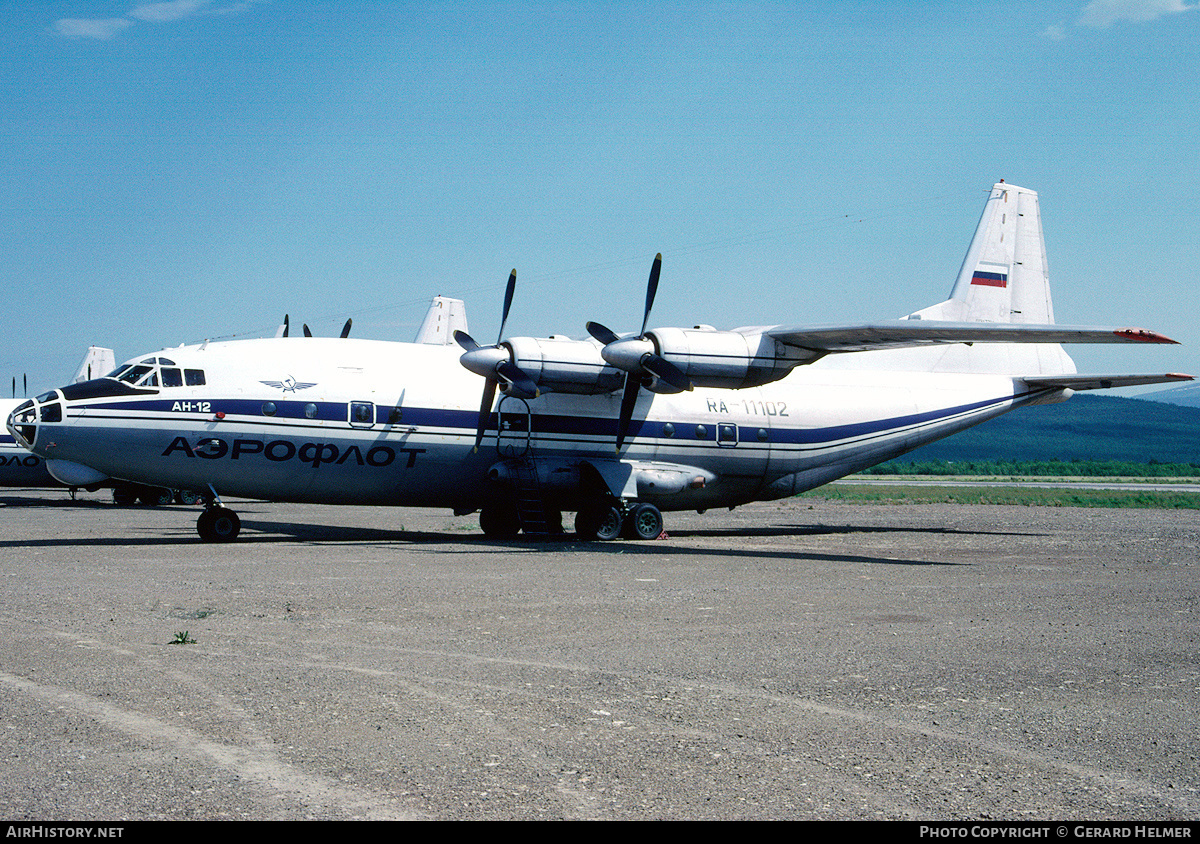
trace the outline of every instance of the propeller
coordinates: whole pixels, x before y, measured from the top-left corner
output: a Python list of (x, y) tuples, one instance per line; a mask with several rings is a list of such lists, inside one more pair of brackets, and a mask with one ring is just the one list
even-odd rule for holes
[[(289, 320), (286, 314), (285, 319), (276, 336), (287, 337), (289, 330)], [(349, 336), (352, 325), (352, 318), (348, 318), (340, 334), (340, 338), (344, 339)], [(313, 335), (307, 324), (303, 324), (303, 333), (305, 337), (311, 338)]]
[(647, 324), (656, 294), (661, 270), (662, 257), (660, 252), (653, 262), (648, 282), (642, 327), (638, 337), (622, 338), (600, 323), (588, 322), (586, 327), (589, 334), (604, 346), (600, 352), (606, 362), (626, 372), (621, 404), (616, 447), (618, 454), (627, 435), (638, 394), (644, 378), (653, 376), (680, 391), (689, 391), (693, 389), (691, 382), (680, 369), (658, 353), (653, 340), (646, 335)]
[(463, 330), (454, 331), (454, 340), (466, 351), (459, 360), (465, 368), (486, 378), (482, 396), (475, 443), (476, 452), (482, 441), (487, 421), (499, 382), (503, 380), (505, 394), (524, 399), (536, 398), (540, 392), (536, 383), (516, 365), (509, 350), (501, 344), (515, 291), (516, 273), (515, 268), (510, 274), (506, 289), (501, 322), (496, 344), (489, 346), (482, 346)]

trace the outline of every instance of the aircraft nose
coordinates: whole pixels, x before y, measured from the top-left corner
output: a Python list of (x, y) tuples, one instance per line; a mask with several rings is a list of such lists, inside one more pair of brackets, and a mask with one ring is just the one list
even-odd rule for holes
[(36, 438), (36, 414), (35, 403), (29, 399), (14, 409), (8, 416), (6, 427), (20, 445), (28, 449)]
[(60, 423), (63, 419), (63, 402), (61, 392), (54, 390), (27, 401), (15, 408), (8, 418), (7, 427), (19, 444), (33, 452), (37, 443), (37, 434), (41, 423)]

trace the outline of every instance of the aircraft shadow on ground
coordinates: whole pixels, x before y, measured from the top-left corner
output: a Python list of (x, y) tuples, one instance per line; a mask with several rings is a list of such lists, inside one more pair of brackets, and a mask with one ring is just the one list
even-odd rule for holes
[[(421, 531), (385, 530), (373, 528), (270, 522), (243, 522), (243, 540), (366, 543), (377, 544), (400, 543), (411, 545), (445, 545), (449, 543), (460, 547), (438, 550), (442, 554), (475, 553), (486, 547), (500, 552), (587, 552), (605, 554), (676, 555), (806, 560), (831, 560), (877, 564), (958, 566), (964, 563), (930, 560), (915, 560), (890, 557), (797, 551), (793, 549), (731, 547), (725, 548), (683, 548), (653, 541), (580, 542), (570, 533), (554, 536), (499, 540), (480, 535)], [(844, 529), (806, 526), (801, 528), (777, 527), (752, 528), (733, 531), (678, 531), (675, 536), (707, 536), (752, 537), (869, 532), (974, 533), (978, 532), (921, 528), (917, 529), (849, 526)], [(246, 536), (246, 528), (267, 534), (256, 540)]]
[[(438, 553), (474, 553), (487, 548), (497, 551), (537, 553), (551, 551), (652, 555), (731, 556), (770, 559), (827, 560), (894, 565), (961, 565), (965, 563), (865, 555), (825, 553), (792, 549), (733, 546), (725, 548), (681, 548), (668, 542), (579, 542), (571, 532), (556, 536), (499, 540), (468, 532), (428, 531), (244, 519), (237, 544), (309, 543), (314, 544), (394, 544), (410, 546), (457, 546), (438, 549)], [(861, 534), (924, 534), (932, 536), (1036, 536), (1040, 533), (925, 527), (793, 524), (727, 528), (681, 529), (667, 532), (669, 537), (684, 538), (740, 539)], [(89, 546), (102, 547), (168, 547), (198, 544), (202, 542), (188, 523), (151, 535), (76, 537), (0, 541), (0, 548)], [(0, 504), (16, 506), (122, 509), (105, 502), (56, 500), (8, 496), (0, 497)], [(194, 512), (194, 508), (180, 508), (185, 513)]]

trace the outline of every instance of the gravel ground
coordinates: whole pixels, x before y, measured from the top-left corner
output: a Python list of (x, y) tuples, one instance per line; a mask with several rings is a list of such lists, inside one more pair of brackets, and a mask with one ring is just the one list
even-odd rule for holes
[[(195, 508), (114, 508), (99, 493), (70, 503), (60, 491), (0, 493), (0, 816), (10, 820), (237, 819), (1195, 819), (1200, 813), (1197, 629), (1199, 512), (938, 505), (878, 506), (786, 501), (705, 514), (667, 514), (668, 538), (643, 543), (497, 542), (482, 538), (474, 518), (429, 511), (233, 502), (243, 518), (243, 540), (228, 546), (203, 545), (194, 534)], [(185, 630), (195, 644), (168, 644)]]

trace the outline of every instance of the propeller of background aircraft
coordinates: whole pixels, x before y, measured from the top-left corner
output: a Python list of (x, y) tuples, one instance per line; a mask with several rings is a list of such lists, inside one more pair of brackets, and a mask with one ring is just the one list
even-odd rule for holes
[(484, 377), (485, 383), (476, 433), (475, 450), (479, 449), (499, 381), (505, 381), (505, 394), (524, 399), (536, 398), (539, 394), (538, 385), (513, 363), (511, 352), (501, 344), (515, 290), (516, 269), (511, 272), (507, 285), (497, 343), (491, 346), (481, 346), (466, 332), (459, 330), (454, 332), (454, 339), (466, 352), (460, 359), (465, 368)]
[(657, 290), (663, 256), (659, 252), (652, 266), (648, 283), (642, 327), (638, 337), (622, 338), (598, 322), (588, 322), (586, 327), (589, 334), (603, 345), (601, 356), (611, 365), (626, 372), (626, 376), (621, 404), (616, 447), (618, 454), (627, 434), (638, 393), (644, 379), (654, 376), (679, 391), (690, 391), (693, 385), (681, 370), (658, 353), (653, 341), (646, 334), (648, 320)]
[[(289, 337), (289, 317), (286, 313), (284, 320), (277, 333), (277, 337)], [(352, 318), (348, 318), (341, 331), (340, 338), (344, 339), (348, 337), (352, 326)], [(302, 325), (304, 337), (313, 337), (312, 333), (306, 323)]]

